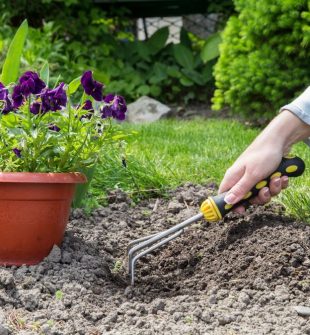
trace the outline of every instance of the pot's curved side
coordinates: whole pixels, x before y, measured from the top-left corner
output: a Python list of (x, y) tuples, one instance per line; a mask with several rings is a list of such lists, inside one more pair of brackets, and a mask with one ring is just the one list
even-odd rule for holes
[[(49, 178), (47, 182), (8, 182), (0, 181), (0, 265), (20, 265), (24, 264), (29, 265), (38, 263), (48, 255), (54, 244), (60, 245), (62, 241), (70, 213), (70, 208), (75, 190), (75, 183), (81, 181), (81, 178), (71, 180), (71, 183), (50, 183), (50, 177), (46, 177)], [(67, 181), (72, 177), (68, 176)]]

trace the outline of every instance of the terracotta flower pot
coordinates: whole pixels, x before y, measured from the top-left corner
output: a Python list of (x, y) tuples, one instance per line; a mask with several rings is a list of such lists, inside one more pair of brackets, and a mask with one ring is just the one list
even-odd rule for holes
[(87, 180), (83, 174), (77, 173), (35, 173), (27, 172), (5, 173), (0, 173), (0, 265), (20, 265), (25, 264), (29, 265), (39, 263), (42, 259), (48, 255), (54, 244), (59, 245), (62, 241), (68, 220), (69, 216), (71, 203), (75, 192), (75, 184), (80, 183), (85, 183)]

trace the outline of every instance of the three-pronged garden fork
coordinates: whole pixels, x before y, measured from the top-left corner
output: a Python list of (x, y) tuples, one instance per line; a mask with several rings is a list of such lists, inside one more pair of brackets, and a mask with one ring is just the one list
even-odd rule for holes
[(241, 201), (234, 205), (229, 204), (224, 201), (225, 193), (209, 197), (200, 205), (200, 213), (164, 231), (134, 240), (128, 246), (129, 274), (131, 278), (131, 285), (134, 285), (135, 278), (134, 273), (137, 260), (142, 257), (181, 235), (186, 227), (199, 220), (204, 217), (207, 221), (215, 222), (221, 219), (233, 209), (248, 202), (252, 198), (256, 196), (262, 188), (266, 186), (268, 187), (271, 179), (284, 176), (293, 177), (298, 177), (305, 171), (305, 163), (298, 157), (284, 157), (276, 171), (267, 178), (257, 183), (244, 197)]

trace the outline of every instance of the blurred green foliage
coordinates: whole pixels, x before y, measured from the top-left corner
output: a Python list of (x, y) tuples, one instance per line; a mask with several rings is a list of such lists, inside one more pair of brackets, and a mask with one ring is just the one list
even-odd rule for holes
[[(21, 68), (38, 70), (46, 60), (50, 63), (51, 73), (61, 73), (61, 80), (67, 81), (79, 75), (86, 69), (90, 69), (94, 71), (96, 79), (105, 83), (108, 87), (107, 93), (117, 92), (123, 95), (130, 101), (144, 95), (148, 95), (166, 102), (209, 101), (213, 93), (214, 87), (213, 67), (219, 54), (217, 46), (220, 40), (219, 35), (211, 36), (206, 42), (182, 29), (180, 44), (167, 43), (169, 33), (167, 27), (161, 28), (146, 41), (137, 41), (133, 33), (135, 28), (134, 21), (128, 18), (126, 9), (119, 8), (116, 13), (109, 12), (109, 16), (98, 7), (90, 1), (62, 0), (44, 0), (36, 1), (16, 0), (12, 1), (4, 0), (0, 5), (2, 12), (2, 25), (0, 29), (0, 38), (1, 62), (5, 56), (9, 42), (14, 34), (14, 26), (18, 26), (26, 16), (30, 25), (28, 37), (23, 55)], [(206, 45), (212, 44), (212, 51)], [(57, 78), (51, 78), (52, 83)]]
[(276, 0), (271, 2), (267, 0), (234, 0), (237, 15), (230, 18), (223, 33), (223, 41), (220, 47), (221, 55), (215, 68), (216, 88), (213, 100), (215, 110), (219, 109), (226, 105), (230, 106), (234, 113), (243, 114), (254, 117), (261, 116), (269, 117), (277, 111), (279, 107), (289, 102), (293, 97), (298, 95), (310, 83), (309, 53), (310, 49), (310, 2), (306, 0)]

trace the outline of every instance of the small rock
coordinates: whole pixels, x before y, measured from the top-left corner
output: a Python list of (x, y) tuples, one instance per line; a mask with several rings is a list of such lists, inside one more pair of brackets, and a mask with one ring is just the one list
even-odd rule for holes
[(208, 300), (209, 304), (213, 305), (217, 303), (217, 297), (215, 295), (211, 295)]
[(241, 302), (244, 303), (246, 305), (248, 305), (250, 302), (250, 298), (248, 294), (244, 292), (241, 292), (238, 299), (240, 303)]
[(71, 253), (70, 253), (66, 251), (64, 251), (62, 255), (62, 261), (63, 263), (67, 263), (68, 264), (72, 262), (72, 257)]
[(167, 106), (158, 101), (147, 96), (143, 96), (134, 102), (128, 105), (127, 121), (131, 123), (135, 123), (152, 122), (156, 121), (166, 114), (170, 112), (171, 108)]
[(53, 263), (57, 263), (60, 262), (61, 258), (61, 249), (56, 245), (54, 245), (51, 251), (48, 256), (44, 259), (45, 261)]
[(234, 321), (234, 319), (232, 315), (220, 315), (218, 318), (219, 325), (225, 325), (230, 323)]
[(169, 202), (168, 207), (168, 212), (176, 214), (177, 213), (181, 211), (179, 210), (182, 210), (184, 206), (182, 206), (184, 205), (175, 200), (173, 200)]
[(197, 318), (201, 318), (202, 312), (203, 311), (199, 308), (197, 308), (193, 311), (193, 315), (197, 317)]
[(13, 275), (4, 269), (1, 269), (0, 272), (0, 287), (11, 288), (15, 286), (14, 278)]
[(183, 313), (179, 312), (175, 312), (173, 315), (173, 317), (175, 321), (179, 321), (183, 316)]
[(299, 314), (297, 315), (306, 316), (310, 316), (310, 307), (304, 306), (298, 305), (300, 306), (295, 306), (293, 307), (296, 312)]
[(40, 332), (42, 332), (42, 334), (49, 335), (51, 332), (50, 326), (47, 324), (43, 324), (40, 328)]
[(206, 312), (203, 312), (200, 318), (200, 319), (206, 323), (211, 323), (212, 316), (210, 312), (204, 311)]
[(133, 287), (131, 286), (127, 286), (125, 290), (124, 291), (124, 295), (129, 298), (131, 298), (133, 295)]

